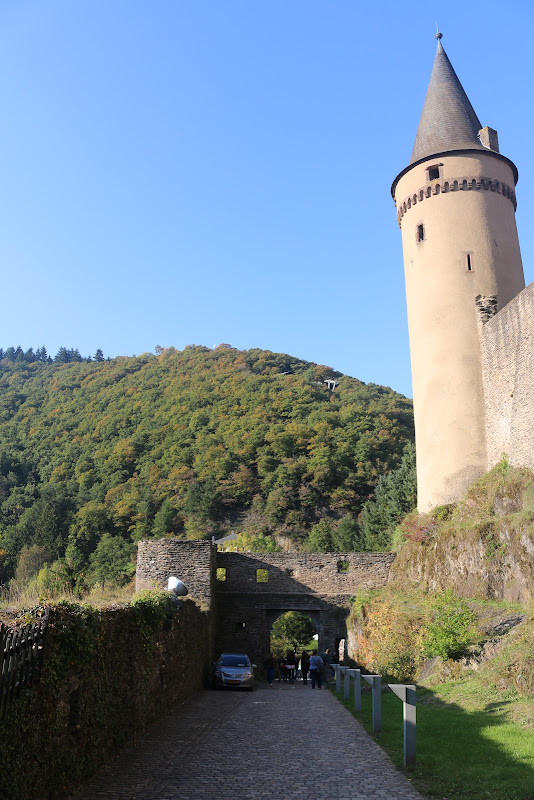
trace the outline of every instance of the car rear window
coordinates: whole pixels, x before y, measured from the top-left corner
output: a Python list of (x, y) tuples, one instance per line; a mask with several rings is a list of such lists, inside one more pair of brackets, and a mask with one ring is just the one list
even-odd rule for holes
[(222, 655), (219, 663), (224, 666), (233, 667), (250, 667), (250, 662), (247, 656), (243, 655)]

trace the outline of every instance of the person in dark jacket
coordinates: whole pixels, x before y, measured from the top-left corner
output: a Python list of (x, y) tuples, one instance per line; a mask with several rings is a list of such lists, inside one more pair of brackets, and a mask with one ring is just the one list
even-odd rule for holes
[(303, 683), (307, 685), (307, 680), (309, 669), (310, 662), (310, 658), (306, 650), (303, 650), (301, 655), (300, 664), (301, 674)]
[(286, 668), (289, 680), (289, 683), (293, 683), (295, 679), (296, 671), (296, 663), (297, 659), (293, 650), (289, 650), (286, 655)]
[(266, 672), (268, 682), (271, 687), (273, 685), (274, 675), (276, 666), (276, 662), (274, 657), (271, 652), (266, 660), (265, 659), (264, 665)]

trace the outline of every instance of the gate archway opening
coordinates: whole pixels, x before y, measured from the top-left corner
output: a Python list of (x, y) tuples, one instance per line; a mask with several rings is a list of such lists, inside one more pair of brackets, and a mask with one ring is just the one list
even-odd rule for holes
[(317, 650), (318, 624), (313, 618), (313, 613), (308, 613), (295, 610), (290, 610), (279, 614), (272, 624), (270, 634), (270, 651), (277, 657), (284, 656), (289, 650), (299, 654), (305, 649), (309, 652)]

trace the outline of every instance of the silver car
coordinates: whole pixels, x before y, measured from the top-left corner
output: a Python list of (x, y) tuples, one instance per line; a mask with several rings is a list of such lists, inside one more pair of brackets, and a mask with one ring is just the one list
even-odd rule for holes
[(252, 691), (254, 678), (253, 671), (253, 666), (246, 654), (223, 653), (215, 664), (214, 681), (214, 686), (227, 687), (246, 688)]

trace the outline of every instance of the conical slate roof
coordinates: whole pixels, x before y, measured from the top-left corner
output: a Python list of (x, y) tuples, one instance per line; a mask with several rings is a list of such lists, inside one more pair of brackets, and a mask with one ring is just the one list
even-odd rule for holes
[(442, 46), (439, 40), (431, 76), (411, 158), (410, 164), (434, 154), (461, 149), (485, 149), (478, 139), (478, 133), (482, 126)]

